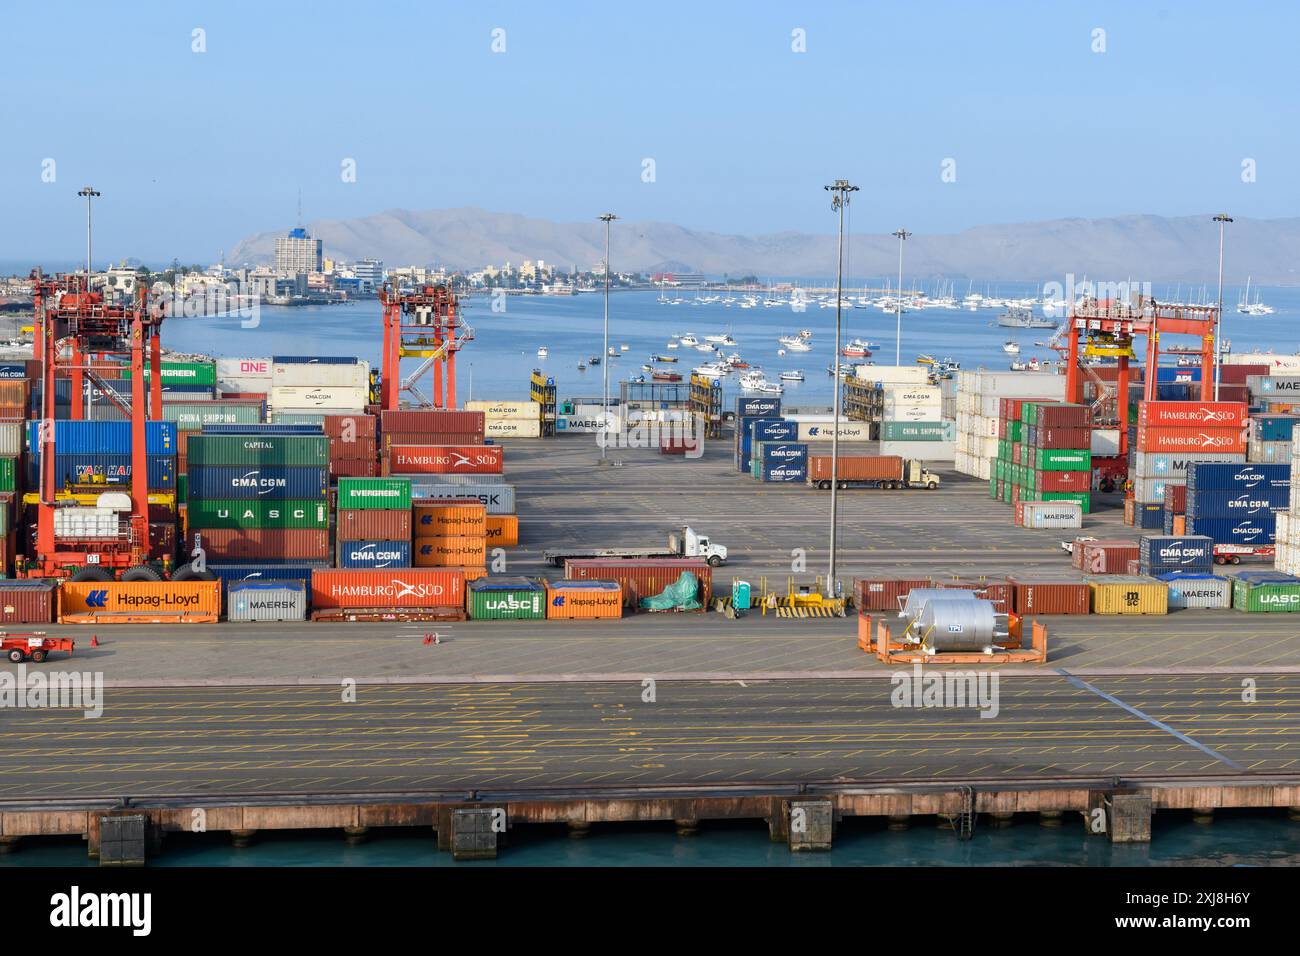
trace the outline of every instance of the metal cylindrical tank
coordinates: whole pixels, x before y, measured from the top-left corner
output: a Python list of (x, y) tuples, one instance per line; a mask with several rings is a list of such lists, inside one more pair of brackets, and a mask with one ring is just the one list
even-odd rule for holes
[(981, 651), (991, 647), (997, 640), (1007, 637), (1007, 616), (995, 613), (992, 602), (973, 598), (966, 601), (938, 600), (926, 602), (917, 619), (910, 627), (923, 646), (937, 653), (952, 651)]
[(899, 616), (910, 623), (916, 621), (925, 605), (933, 601), (951, 601), (955, 600), (966, 601), (974, 600), (975, 596), (971, 590), (963, 588), (932, 588), (914, 588), (909, 591), (900, 609)]

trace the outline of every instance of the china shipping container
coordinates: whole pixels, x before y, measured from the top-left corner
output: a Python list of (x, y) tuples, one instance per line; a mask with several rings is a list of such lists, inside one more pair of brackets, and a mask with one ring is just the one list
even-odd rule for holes
[(484, 534), (487, 544), (491, 547), (513, 547), (519, 545), (519, 519), (517, 515), (487, 515)]
[(208, 560), (236, 562), (254, 561), (283, 564), (306, 560), (327, 560), (330, 554), (328, 530), (315, 530), (270, 528), (222, 529), (190, 529), (186, 532), (186, 553), (192, 552), (199, 538)]
[(213, 623), (219, 619), (221, 608), (221, 581), (120, 582), (63, 582), (59, 587), (58, 618), (60, 623), (114, 623), (129, 617), (144, 618), (157, 622)]
[(565, 580), (546, 583), (546, 619), (608, 619), (621, 617), (623, 606), (623, 587), (616, 581), (578, 580)]
[(1089, 613), (1091, 591), (1086, 581), (1070, 581), (1049, 577), (1014, 576), (1007, 579), (1012, 593), (1012, 610), (1021, 615), (1077, 615)]
[(419, 609), (450, 607), (463, 609), (465, 601), (465, 573), (459, 569), (423, 569), (397, 568), (364, 570), (320, 569), (312, 575), (312, 609), (402, 608)]
[(317, 466), (272, 466), (250, 468), (225, 466), (196, 465), (187, 472), (189, 493), (201, 498), (282, 500), (287, 499), (311, 499), (325, 496), (328, 490), (328, 469)]
[[(889, 479), (897, 479), (901, 477), (903, 459), (898, 456), (884, 456), (840, 455), (836, 464), (838, 480), (851, 481), (875, 481)], [(832, 464), (830, 455), (808, 455), (807, 460), (807, 476), (809, 481), (827, 480), (832, 477)]]
[(329, 439), (322, 435), (204, 435), (190, 436), (187, 445), (187, 457), (190, 465), (227, 465), (252, 466), (275, 465), (329, 466)]
[(0, 624), (50, 624), (54, 619), (55, 601), (57, 582), (35, 579), (17, 579), (13, 580), (0, 580)]
[(414, 445), (393, 445), (388, 448), (387, 457), (389, 470), (395, 474), (489, 474), (500, 475), (503, 471), (503, 449), (496, 445), (473, 445), (451, 446), (418, 444)]
[(704, 560), (692, 558), (676, 558), (641, 560), (603, 558), (599, 559), (567, 559), (565, 565), (565, 578), (577, 580), (617, 580), (622, 588), (625, 607), (635, 608), (639, 600), (661, 594), (669, 585), (676, 583), (684, 570), (693, 573), (700, 582), (699, 602), (707, 607), (712, 597), (712, 569)]
[(520, 619), (544, 619), (546, 615), (546, 591), (542, 585), (522, 577), (496, 577), (481, 579), (468, 584), (466, 608), (471, 619), (501, 620)]
[(415, 537), (411, 550), (411, 564), (416, 567), (477, 566), (486, 565), (486, 542), (484, 536), (444, 537)]
[(232, 622), (300, 622), (307, 618), (307, 583), (303, 580), (261, 581), (245, 581), (230, 582), (226, 589), (226, 619)]
[(1168, 612), (1168, 585), (1164, 582), (1142, 577), (1122, 575), (1088, 579), (1092, 595), (1093, 613), (1112, 615), (1162, 615)]
[(412, 512), (408, 510), (392, 510), (341, 508), (336, 513), (336, 537), (338, 541), (409, 541), (412, 536)]
[(412, 547), (410, 541), (339, 541), (337, 544), (339, 568), (409, 568), (412, 564)]
[(409, 479), (391, 478), (342, 478), (338, 484), (338, 507), (349, 509), (401, 509), (410, 512), (412, 501), (412, 487)]
[(474, 498), (436, 502), (428, 501), (414, 501), (412, 511), (412, 527), (415, 537), (487, 535), (487, 518), (485, 506)]
[(1231, 607), (1232, 581), (1207, 573), (1167, 572), (1154, 576), (1168, 585), (1168, 606), (1170, 610), (1191, 609), (1225, 609)]
[(859, 578), (854, 580), (854, 602), (859, 610), (872, 611), (898, 612), (911, 589), (931, 586), (930, 579), (872, 578)]

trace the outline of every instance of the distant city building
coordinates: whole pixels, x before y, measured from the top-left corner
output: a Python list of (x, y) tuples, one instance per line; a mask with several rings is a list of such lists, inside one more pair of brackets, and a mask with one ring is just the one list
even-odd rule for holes
[(323, 272), (323, 240), (310, 238), (303, 228), (299, 227), (292, 230), (287, 237), (277, 238), (275, 248), (276, 272), (282, 275), (293, 275), (299, 273)]
[(374, 259), (359, 259), (352, 264), (352, 273), (357, 280), (362, 291), (372, 291), (379, 288), (383, 281), (384, 265), (382, 260)]

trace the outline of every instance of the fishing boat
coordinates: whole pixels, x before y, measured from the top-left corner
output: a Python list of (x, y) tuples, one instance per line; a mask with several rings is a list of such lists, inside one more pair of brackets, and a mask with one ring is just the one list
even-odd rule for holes
[(935, 365), (936, 361), (934, 357), (926, 353), (922, 353), (917, 356), (915, 361), (918, 364), (929, 366)]
[(733, 353), (722, 360), (729, 367), (735, 369), (750, 369), (750, 363), (742, 359), (738, 353)]
[(694, 373), (707, 377), (721, 377), (727, 374), (729, 370), (725, 366), (715, 363), (706, 363), (693, 369)]
[(671, 350), (676, 349), (680, 347), (678, 342), (672, 341), (667, 344), (667, 348)]
[(601, 358), (598, 354), (597, 356), (593, 356), (588, 359), (588, 364), (592, 366), (600, 365)]
[(548, 349), (545, 347), (539, 347), (537, 351), (537, 356), (540, 358), (546, 358), (548, 355)]
[(804, 374), (798, 370), (787, 370), (780, 373), (779, 378), (784, 381), (790, 381), (801, 382), (805, 380)]
[(652, 380), (659, 382), (680, 382), (682, 379), (682, 374), (665, 370), (655, 370), (652, 374)]
[(612, 346), (608, 348), (608, 357), (612, 358), (616, 358), (620, 357), (621, 352), (620, 354), (619, 350)]
[(678, 362), (678, 357), (674, 356), (656, 355), (652, 356), (653, 361), (673, 363)]
[(1013, 340), (1007, 340), (1002, 347), (1004, 352), (1008, 354), (1019, 354), (1020, 350), (1018, 343)]
[(587, 368), (587, 364), (580, 362), (577, 367), (578, 371), (585, 371)]
[(846, 345), (841, 348), (841, 356), (852, 358), (860, 358), (871, 357), (872, 353), (869, 344), (860, 339), (855, 338)]

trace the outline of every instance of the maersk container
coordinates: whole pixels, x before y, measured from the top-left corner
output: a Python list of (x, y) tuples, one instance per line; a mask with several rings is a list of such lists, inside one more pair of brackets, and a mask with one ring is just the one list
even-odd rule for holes
[(1190, 462), (1187, 467), (1187, 486), (1189, 490), (1189, 499), (1193, 490), (1202, 491), (1217, 490), (1254, 491), (1269, 488), (1284, 488), (1289, 485), (1290, 464), (1266, 464), (1262, 463), (1224, 464), (1207, 463), (1198, 460)]
[(478, 484), (465, 486), (452, 484), (425, 483), (421, 481), (412, 483), (412, 498), (455, 499), (471, 498), (482, 502), (485, 506), (487, 515), (498, 515), (515, 514), (515, 493), (513, 484)]
[(411, 568), (412, 550), (410, 541), (346, 541), (339, 543), (339, 566), (343, 568)]
[(468, 583), (466, 605), (471, 619), (497, 620), (506, 619), (544, 619), (546, 614), (545, 589), (537, 583), (522, 577), (486, 577)]
[(1232, 608), (1251, 612), (1291, 612), (1300, 611), (1300, 578), (1275, 571), (1241, 571), (1234, 574)]
[(191, 529), (285, 529), (304, 530), (327, 529), (329, 525), (329, 511), (327, 502), (307, 500), (213, 499), (191, 498), (187, 504), (187, 523)]
[(329, 466), (329, 439), (322, 435), (301, 436), (263, 435), (216, 435), (202, 434), (191, 436), (188, 441), (187, 458), (189, 465), (226, 465), (257, 466), (270, 465)]
[(1170, 610), (1183, 609), (1225, 609), (1231, 607), (1232, 581), (1209, 573), (1202, 573), (1174, 571), (1155, 575), (1157, 579), (1165, 582), (1168, 586), (1168, 606)]
[(1082, 526), (1082, 507), (1079, 502), (1065, 501), (1023, 501), (1019, 505), (1022, 527), (1034, 529), (1076, 529)]
[(328, 468), (300, 466), (270, 466), (249, 468), (234, 466), (191, 465), (188, 471), (187, 491), (199, 499), (264, 499), (271, 500), (324, 498), (328, 491)]
[[(56, 454), (80, 454), (131, 453), (131, 423), (114, 421), (83, 421), (62, 419), (55, 422), (54, 431)], [(174, 454), (177, 450), (177, 427), (173, 421), (146, 421), (146, 454), (153, 455)], [(40, 448), (40, 420), (28, 421), (28, 450), (36, 454)]]
[(1185, 532), (1190, 535), (1204, 535), (1210, 537), (1217, 543), (1261, 547), (1271, 546), (1274, 542), (1275, 520), (1271, 511), (1268, 514), (1239, 519), (1222, 517), (1194, 517), (1189, 515), (1185, 517)]
[(1156, 575), (1179, 570), (1208, 571), (1212, 568), (1214, 559), (1214, 540), (1206, 536), (1163, 536), (1143, 536), (1139, 542), (1139, 558), (1141, 574)]
[(305, 580), (255, 581), (244, 581), (229, 582), (226, 587), (226, 619), (231, 622), (299, 622), (306, 620), (308, 589)]
[(412, 501), (412, 481), (408, 478), (340, 478), (338, 484), (338, 499), (337, 506), (341, 509), (395, 509), (410, 510)]
[(1289, 484), (1278, 487), (1261, 487), (1249, 490), (1237, 490), (1225, 491), (1190, 488), (1186, 496), (1185, 513), (1190, 517), (1254, 517), (1270, 512), (1275, 509), (1288, 507), (1290, 500)]

